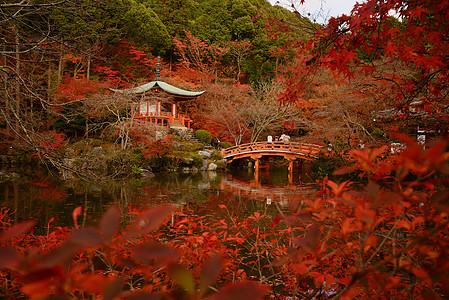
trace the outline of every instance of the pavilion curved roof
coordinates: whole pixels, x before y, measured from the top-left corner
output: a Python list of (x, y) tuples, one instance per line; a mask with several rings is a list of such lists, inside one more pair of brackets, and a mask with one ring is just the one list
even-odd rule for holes
[(183, 97), (196, 97), (202, 95), (205, 91), (194, 92), (192, 91), (187, 91), (176, 87), (157, 79), (155, 80), (140, 86), (132, 88), (126, 89), (110, 89), (114, 92), (120, 93), (128, 95), (133, 94), (141, 94), (149, 91), (153, 89), (157, 89), (158, 88), (167, 93), (173, 95)]

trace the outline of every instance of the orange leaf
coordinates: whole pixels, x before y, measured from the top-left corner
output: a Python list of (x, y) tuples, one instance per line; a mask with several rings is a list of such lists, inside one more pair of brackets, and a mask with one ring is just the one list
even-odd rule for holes
[(114, 233), (118, 228), (121, 216), (120, 210), (116, 207), (114, 206), (110, 208), (109, 208), (105, 214), (102, 218), (100, 222), (100, 229), (103, 233), (106, 239), (110, 239), (112, 238)]
[(376, 212), (373, 210), (368, 208), (364, 208), (359, 206), (359, 207), (356, 208), (355, 213), (356, 217), (362, 222), (368, 225), (369, 226), (371, 226), (372, 225), (376, 218)]
[(256, 282), (250, 281), (244, 282), (234, 283), (225, 287), (221, 289), (219, 293), (211, 297), (211, 299), (220, 300), (245, 300), (260, 299), (264, 299), (264, 296), (268, 293), (268, 288)]
[(342, 232), (345, 236), (346, 235), (350, 233), (362, 230), (362, 226), (361, 226), (360, 222), (354, 222), (355, 220), (355, 218), (348, 218), (344, 220), (341, 227), (342, 227)]
[(171, 206), (160, 206), (151, 209), (140, 214), (136, 220), (130, 224), (130, 230), (126, 233), (126, 238), (132, 238), (140, 235), (145, 234), (156, 229), (171, 215), (175, 208)]
[(397, 227), (400, 228), (404, 228), (408, 230), (409, 230), (411, 229), (411, 225), (409, 221), (405, 220), (401, 220), (397, 223)]
[(365, 242), (364, 252), (365, 250), (365, 252), (371, 248), (375, 248), (377, 245), (378, 240), (377, 236), (373, 235), (370, 235)]
[(383, 153), (387, 151), (386, 150), (389, 148), (385, 145), (381, 147), (373, 150), (372, 151), (369, 156), (370, 159), (373, 160)]
[(79, 275), (77, 279), (79, 287), (85, 291), (89, 293), (98, 294), (103, 294), (103, 293), (108, 285), (112, 280), (109, 278), (105, 276), (98, 274), (86, 274), (88, 273)]
[(302, 263), (300, 264), (298, 264), (294, 265), (294, 269), (299, 275), (303, 276), (308, 270), (308, 266)]
[(342, 182), (344, 183), (338, 184), (330, 180), (327, 183), (327, 185), (331, 188), (335, 195), (335, 196), (339, 196), (345, 189), (346, 191), (346, 185), (350, 182), (348, 181), (347, 181)]

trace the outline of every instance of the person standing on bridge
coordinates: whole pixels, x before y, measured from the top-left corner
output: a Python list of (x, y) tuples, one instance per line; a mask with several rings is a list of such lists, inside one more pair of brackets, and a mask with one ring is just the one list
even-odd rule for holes
[(286, 135), (287, 134), (282, 134), (279, 140), (283, 142), (288, 143), (290, 140), (290, 136)]
[(269, 135), (267, 137), (267, 142), (271, 142), (270, 143), (272, 142), (272, 137), (273, 136)]

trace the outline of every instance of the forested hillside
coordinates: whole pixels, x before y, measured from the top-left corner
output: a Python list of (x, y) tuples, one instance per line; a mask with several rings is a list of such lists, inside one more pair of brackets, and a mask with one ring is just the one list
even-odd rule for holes
[[(122, 122), (127, 115), (114, 114), (106, 108), (110, 105), (123, 114), (130, 106), (123, 103), (118, 106), (110, 99), (104, 99), (109, 87), (120, 88), (137, 85), (154, 79), (157, 54), (162, 58), (162, 75), (168, 81), (174, 81), (189, 88), (217, 90), (233, 81), (255, 87), (271, 82), (277, 71), (290, 60), (293, 53), (289, 48), (299, 42), (308, 40), (314, 32), (315, 25), (308, 20), (278, 6), (271, 6), (267, 1), (249, 0), (215, 1), (136, 1), (132, 0), (96, 1), (82, 1), (62, 2), (11, 2), (0, 4), (2, 12), (2, 100), (3, 105), (2, 126), (4, 133), (2, 141), (6, 148), (13, 140), (16, 144), (20, 141), (37, 152), (57, 135), (62, 139), (61, 133), (74, 138), (97, 136), (112, 123)], [(197, 129), (209, 121), (201, 115), (197, 115)], [(283, 28), (291, 27), (299, 30), (275, 30), (273, 22), (281, 24)]]

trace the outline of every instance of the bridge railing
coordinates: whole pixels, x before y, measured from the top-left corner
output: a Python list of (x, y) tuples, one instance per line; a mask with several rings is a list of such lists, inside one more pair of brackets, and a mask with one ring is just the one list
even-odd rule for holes
[(274, 142), (259, 142), (239, 145), (221, 150), (221, 153), (224, 158), (244, 153), (255, 152), (261, 152), (265, 151), (270, 152), (277, 151), (297, 153), (300, 154), (314, 156), (318, 155), (322, 147), (318, 145), (312, 144), (292, 142), (280, 142), (276, 141)]

